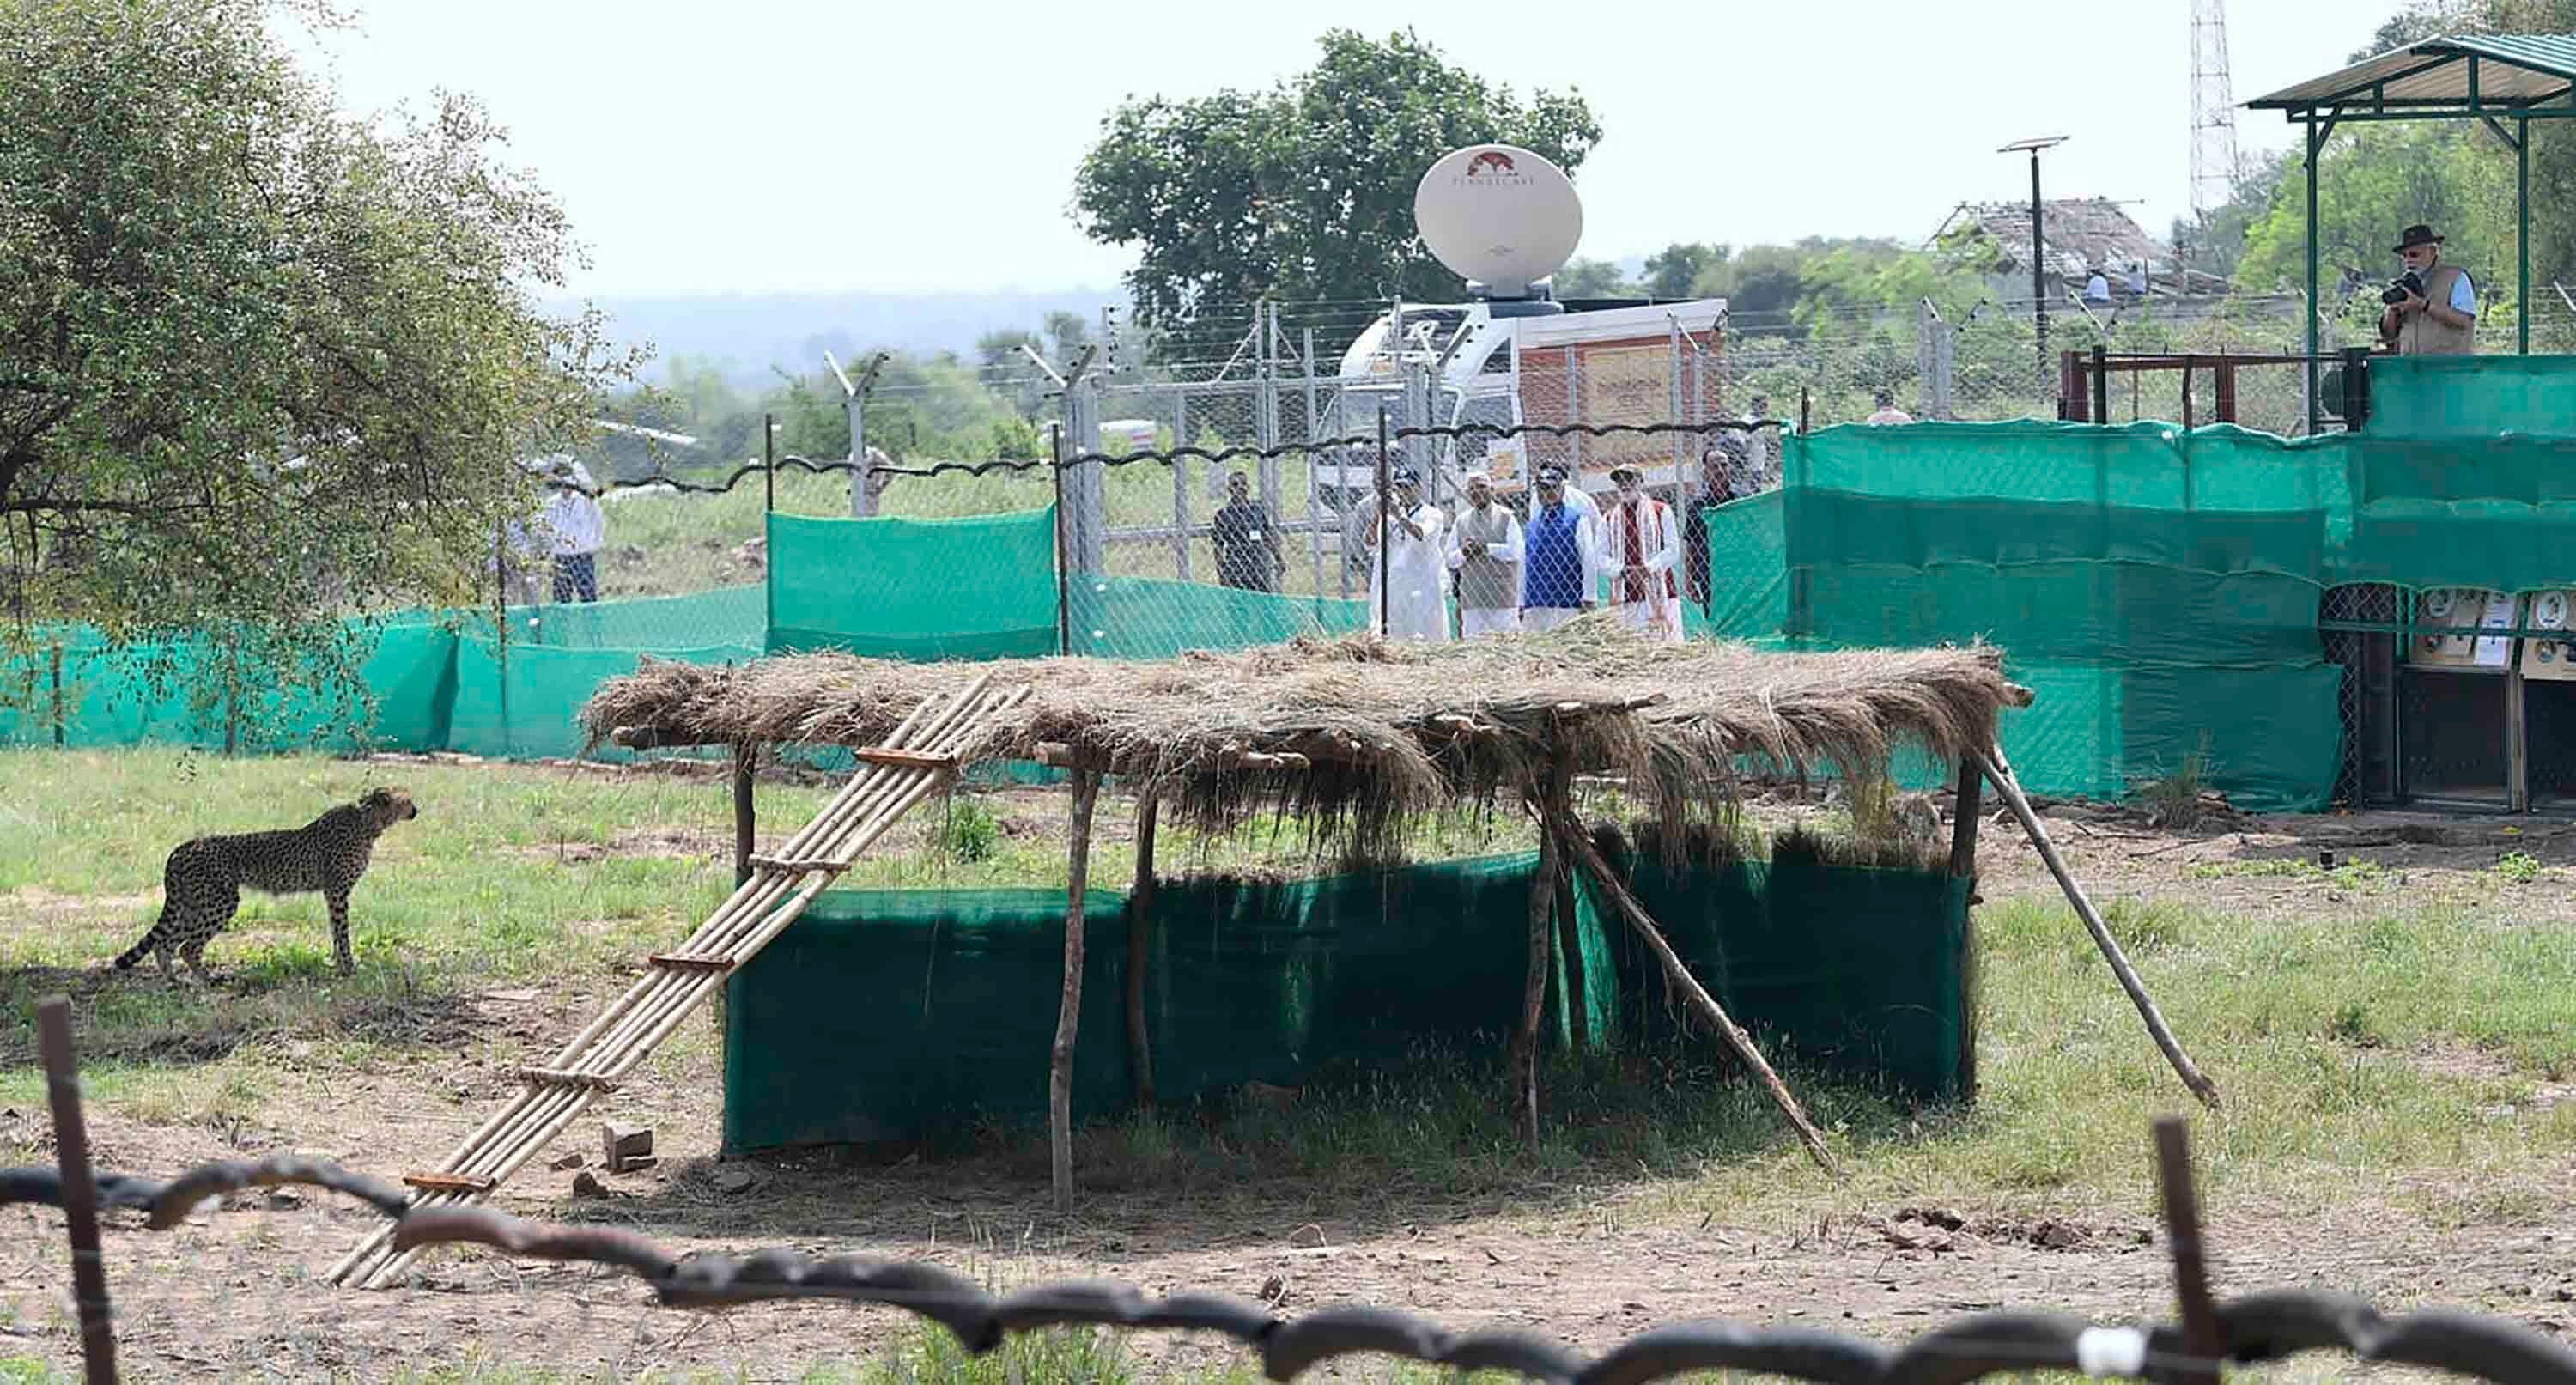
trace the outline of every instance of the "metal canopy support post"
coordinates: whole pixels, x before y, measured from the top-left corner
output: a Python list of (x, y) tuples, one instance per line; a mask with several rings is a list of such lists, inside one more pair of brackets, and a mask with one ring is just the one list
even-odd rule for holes
[(2528, 117), (2517, 121), (2517, 138), (2514, 143), (2517, 155), (2518, 259), (2518, 354), (2529, 354), (2531, 314), (2529, 145), (2530, 127)]
[(2308, 358), (2302, 365), (2305, 384), (2305, 434), (2312, 436), (2318, 431), (2319, 416), (2318, 403), (2319, 373), (2315, 358), (2320, 348), (2320, 273), (2321, 255), (2319, 236), (2318, 166), (2324, 138), (2312, 113), (2305, 122), (2306, 228), (2306, 313), (2305, 350)]
[[(1313, 593), (1320, 597), (1323, 592), (1322, 533), (1321, 506), (1319, 502), (1317, 471), (1319, 455), (1310, 448), (1304, 455), (1306, 478), (1306, 514), (1313, 579)], [(1304, 380), (1305, 412), (1304, 435), (1309, 442), (1331, 435), (1332, 431), (1318, 417), (1318, 384), (1316, 375), (1314, 329), (1310, 326), (1302, 330), (1301, 368)], [(1347, 587), (1347, 567), (1345, 563), (1345, 583)]]

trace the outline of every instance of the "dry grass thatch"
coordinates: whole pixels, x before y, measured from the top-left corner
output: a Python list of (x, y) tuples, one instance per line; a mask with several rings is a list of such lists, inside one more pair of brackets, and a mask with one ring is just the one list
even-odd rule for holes
[[(1042, 744), (1056, 743), (1161, 798), (1184, 821), (1222, 831), (1256, 809), (1275, 808), (1306, 823), (1313, 848), (1390, 859), (1410, 815), (1540, 786), (1560, 754), (1573, 773), (1617, 775), (1661, 823), (1701, 821), (1732, 800), (1742, 776), (1800, 775), (1824, 763), (1855, 774), (1883, 772), (1892, 751), (1909, 741), (1947, 762), (1992, 743), (1999, 710), (2029, 699), (2003, 676), (1994, 648), (1774, 654), (1730, 644), (1655, 645), (1623, 631), (1603, 612), (1547, 633), (1436, 646), (1389, 645), (1363, 635), (1148, 662), (1061, 658), (977, 663), (912, 663), (827, 654), (784, 656), (730, 668), (646, 661), (636, 673), (605, 682), (579, 714), (594, 744), (627, 727), (703, 742), (863, 746), (880, 740), (923, 700), (955, 691), (983, 673), (1036, 691), (973, 745), (974, 759), (1035, 759)], [(1305, 757), (1305, 764), (1244, 765), (1242, 752)]]

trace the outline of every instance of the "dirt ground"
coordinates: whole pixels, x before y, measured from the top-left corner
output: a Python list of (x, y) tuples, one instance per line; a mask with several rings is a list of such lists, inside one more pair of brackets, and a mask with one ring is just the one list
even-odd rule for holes
[[(596, 1119), (585, 1119), (549, 1153), (581, 1168), (534, 1166), (495, 1197), (505, 1210), (631, 1227), (678, 1251), (771, 1247), (934, 1260), (1009, 1288), (1067, 1276), (1108, 1276), (1154, 1291), (1211, 1290), (1270, 1300), (1290, 1315), (1341, 1302), (1403, 1306), (1457, 1328), (1513, 1325), (1598, 1350), (1650, 1325), (1705, 1316), (1905, 1338), (1980, 1308), (2041, 1307), (2109, 1319), (2170, 1316), (2170, 1265), (2147, 1221), (2114, 1208), (1858, 1207), (1788, 1231), (1759, 1213), (1681, 1211), (1654, 1185), (1546, 1188), (1506, 1201), (1324, 1206), (1294, 1187), (1131, 1188), (1089, 1197), (1069, 1219), (1050, 1212), (1045, 1177), (987, 1162), (861, 1169), (768, 1162), (716, 1165), (721, 1076), (708, 1023), (693, 1022), (680, 1049), (597, 1112), (653, 1126), (662, 1164), (637, 1174), (599, 1174)], [(331, 1290), (319, 1278), (371, 1225), (354, 1204), (303, 1192), (248, 1194), (159, 1235), (120, 1214), (106, 1258), (130, 1379), (202, 1379), (233, 1372), (381, 1380), (407, 1368), (541, 1367), (568, 1373), (714, 1370), (752, 1380), (794, 1380), (816, 1364), (860, 1362), (913, 1330), (901, 1312), (808, 1304), (744, 1308), (713, 1317), (652, 1309), (636, 1283), (608, 1271), (450, 1251), (424, 1265), (425, 1287), (381, 1294)], [(2056, 807), (2049, 822), (2074, 871), (2099, 901), (2146, 896), (2255, 917), (2335, 918), (2385, 906), (2388, 888), (2415, 899), (2473, 895), (2510, 852), (2548, 868), (2576, 864), (2576, 824), (2398, 815), (2254, 819), (2225, 814), (2186, 833), (2150, 830), (2133, 813)], [(164, 1172), (207, 1158), (290, 1150), (386, 1176), (426, 1166), (513, 1090), (513, 1068), (547, 1058), (607, 996), (488, 990), (433, 1043), (351, 1073), (318, 1044), (291, 1128), (149, 1124), (93, 1107), (93, 1141), (102, 1166)], [(2549, 1217), (2451, 1230), (2369, 1206), (2296, 1222), (2231, 1216), (2210, 1247), (2218, 1292), (2307, 1285), (2359, 1293), (2389, 1312), (2427, 1300), (2513, 1316), (2576, 1343), (2576, 1198)], [(23, 1353), (78, 1368), (58, 1215), (0, 1210), (0, 1359)], [(1983, 827), (1978, 861), (1985, 901), (2057, 895), (2037, 855), (2007, 820)], [(1136, 1334), (1129, 1350), (1157, 1367), (1256, 1366), (1223, 1343)], [(2576, 921), (2576, 896), (2552, 888), (2515, 891), (2507, 907), (2542, 921)], [(43, 1110), (0, 1110), (0, 1134), (46, 1144)], [(2319, 861), (2374, 863), (2366, 879), (2245, 863)], [(1011, 817), (1062, 811), (1058, 795), (1007, 795)], [(723, 850), (721, 842), (635, 842), (636, 850)], [(1382, 1376), (1376, 1358), (1324, 1373)], [(597, 1176), (606, 1197), (574, 1195), (579, 1175)]]

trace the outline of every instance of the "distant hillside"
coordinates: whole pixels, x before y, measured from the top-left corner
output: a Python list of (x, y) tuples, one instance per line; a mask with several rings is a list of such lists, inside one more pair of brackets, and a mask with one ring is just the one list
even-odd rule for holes
[[(597, 305), (609, 315), (609, 332), (622, 346), (649, 341), (656, 349), (654, 373), (674, 355), (724, 362), (727, 376), (749, 387), (770, 379), (771, 364), (799, 372), (819, 366), (827, 348), (845, 363), (862, 350), (884, 348), (926, 354), (949, 350), (968, 357), (980, 335), (999, 329), (1039, 330), (1047, 312), (1080, 312), (1095, 327), (1103, 304), (1118, 306), (1125, 321), (1125, 295), (1116, 287), (1038, 291), (913, 295), (868, 293), (639, 297), (602, 297)], [(560, 312), (576, 305), (565, 299), (548, 306)]]

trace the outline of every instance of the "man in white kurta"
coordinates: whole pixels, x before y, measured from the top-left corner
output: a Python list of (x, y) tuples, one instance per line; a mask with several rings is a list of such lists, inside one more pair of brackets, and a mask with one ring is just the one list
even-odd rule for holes
[[(1394, 504), (1372, 518), (1366, 537), (1371, 630), (1378, 629), (1382, 619), (1388, 640), (1441, 643), (1451, 640), (1445, 587), (1447, 575), (1442, 511), (1422, 499), (1418, 482), (1410, 469), (1399, 468), (1393, 475)], [(1380, 589), (1379, 544), (1385, 544), (1385, 590)], [(1391, 605), (1385, 600), (1388, 590), (1394, 595)]]
[(1466, 482), (1468, 507), (1451, 525), (1446, 564), (1455, 577), (1462, 640), (1519, 630), (1521, 528), (1516, 516), (1495, 496), (1489, 475), (1471, 472)]
[(1668, 505), (1644, 492), (1642, 473), (1633, 466), (1620, 466), (1611, 473), (1618, 490), (1615, 502), (1605, 511), (1602, 522), (1601, 566), (1609, 581), (1609, 599), (1623, 626), (1664, 644), (1682, 643), (1682, 601), (1674, 571), (1682, 557), (1681, 526), (1674, 518)]

